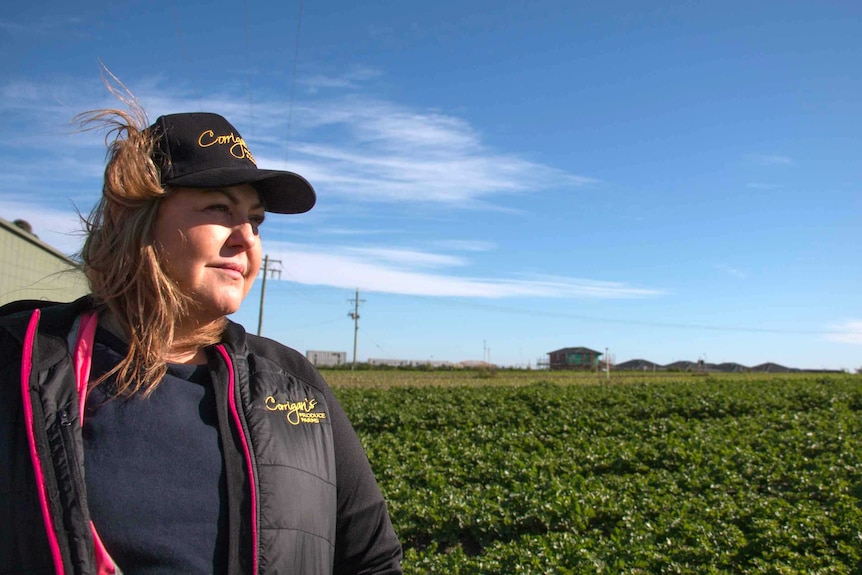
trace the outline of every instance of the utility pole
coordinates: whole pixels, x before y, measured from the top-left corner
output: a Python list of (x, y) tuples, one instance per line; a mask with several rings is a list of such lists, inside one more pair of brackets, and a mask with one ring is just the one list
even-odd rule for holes
[(276, 274), (279, 278), (281, 274), (281, 269), (274, 269), (270, 270), (269, 267), (270, 263), (281, 265), (281, 260), (270, 260), (267, 254), (265, 255), (263, 263), (262, 274), (262, 281), (260, 302), (259, 311), (259, 322), (258, 324), (257, 335), (260, 336), (262, 332), (262, 328), (265, 294), (267, 277), (271, 271), (275, 277)]
[(606, 346), (605, 350), (606, 362), (606, 379), (609, 380), (610, 378), (610, 357), (608, 354), (608, 349)]
[(354, 320), (354, 336), (353, 357), (353, 361), (351, 369), (355, 370), (357, 358), (358, 323), (359, 317), (359, 307), (360, 303), (363, 303), (367, 300), (359, 300), (359, 291), (357, 287), (354, 299), (347, 301), (354, 303), (354, 311), (348, 312), (348, 316)]

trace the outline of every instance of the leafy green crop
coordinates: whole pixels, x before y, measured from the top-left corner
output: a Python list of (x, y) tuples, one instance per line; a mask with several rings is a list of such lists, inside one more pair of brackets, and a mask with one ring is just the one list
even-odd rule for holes
[(772, 574), (799, 573), (862, 574), (862, 379), (856, 376), (812, 376), (805, 377), (672, 379), (623, 385), (562, 385), (544, 382), (527, 385), (459, 386), (438, 387), (336, 388), (368, 453), (405, 550), (404, 572), (461, 574), (496, 573), (695, 573)]

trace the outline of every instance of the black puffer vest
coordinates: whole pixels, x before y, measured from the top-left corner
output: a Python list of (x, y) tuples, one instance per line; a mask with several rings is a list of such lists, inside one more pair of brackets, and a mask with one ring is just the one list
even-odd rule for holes
[[(333, 434), (329, 419), (331, 403), (337, 403), (323, 380), (299, 353), (269, 340), (246, 335), (241, 326), (230, 323), (223, 342), (208, 350), (208, 361), (217, 396), (219, 428), (227, 472), (230, 534), (228, 572), (232, 574), (332, 574), (335, 554), (337, 496)], [(90, 520), (84, 479), (80, 397), (85, 391), (95, 319), (90, 301), (86, 297), (76, 302), (16, 313), (0, 318), (0, 460), (7, 469), (0, 473), (0, 573), (106, 574), (119, 572), (102, 546)]]

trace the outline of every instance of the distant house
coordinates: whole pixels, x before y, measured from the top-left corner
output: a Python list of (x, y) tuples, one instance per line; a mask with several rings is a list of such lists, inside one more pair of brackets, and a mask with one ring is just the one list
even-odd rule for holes
[(307, 350), (306, 353), (306, 357), (311, 363), (317, 367), (332, 367), (346, 364), (346, 352), (334, 351)]
[(602, 353), (585, 347), (570, 347), (548, 352), (549, 360), (549, 369), (554, 370), (589, 370), (594, 369), (598, 366)]

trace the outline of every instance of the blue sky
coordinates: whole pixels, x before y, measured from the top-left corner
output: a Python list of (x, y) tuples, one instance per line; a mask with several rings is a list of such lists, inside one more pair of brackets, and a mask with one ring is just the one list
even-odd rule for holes
[[(168, 2), (19, 2), (0, 15), (2, 180), (0, 218), (27, 218), (41, 238), (71, 254), (80, 244), (75, 208), (86, 213), (98, 198), (105, 148), (100, 134), (75, 133), (70, 121), (77, 112), (116, 105), (102, 83), (100, 61), (135, 94), (153, 119), (166, 112), (209, 111), (225, 115), (247, 139), (260, 167), (292, 169), (306, 176), (318, 190), (318, 205), (307, 215), (269, 217), (263, 229), (265, 254), (281, 263), (281, 277), (267, 282), (263, 334), (301, 350), (353, 351), (352, 297), (360, 289), (358, 357), (456, 361), (488, 359), (502, 365), (531, 365), (559, 347), (584, 346), (608, 352), (617, 360), (738, 362), (750, 366), (769, 361), (800, 368), (854, 368), (862, 366), (862, 233), (862, 67), (862, 8), (852, 2), (606, 2), (534, 1), (347, 2), (342, 0), (291, 2)], [(234, 319), (257, 331), (260, 281)]]

